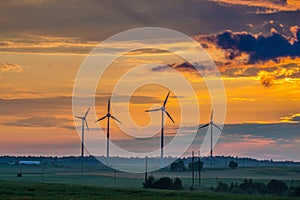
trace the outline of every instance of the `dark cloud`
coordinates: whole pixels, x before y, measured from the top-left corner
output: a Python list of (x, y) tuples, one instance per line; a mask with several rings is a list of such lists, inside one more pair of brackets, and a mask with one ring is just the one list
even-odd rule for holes
[[(47, 35), (83, 38), (87, 40), (102, 40), (121, 31), (136, 27), (151, 26), (164, 27), (174, 29), (185, 33), (189, 35), (206, 34), (219, 32), (225, 29), (229, 29), (237, 31), (246, 30), (251, 30), (245, 25), (250, 23), (257, 24), (261, 24), (266, 20), (267, 16), (259, 16), (255, 14), (256, 8), (245, 5), (222, 6), (217, 2), (210, 2), (206, 0), (201, 1), (195, 0), (188, 1), (182, 0), (175, 1), (171, 0), (162, 1), (155, 3), (143, 0), (133, 0), (124, 4), (123, 0), (109, 1), (101, 0), (97, 1), (93, 0), (76, 0), (69, 2), (55, 0), (51, 1), (44, 1), (37, 3), (33, 3), (29, 1), (22, 2), (18, 1), (11, 2), (9, 1), (1, 1), (0, 14), (1, 36), (19, 36), (23, 33), (29, 33), (37, 35)], [(295, 17), (287, 20), (295, 19), (294, 23), (299, 18)]]
[[(184, 71), (197, 72), (197, 70), (198, 69), (205, 70), (209, 70), (209, 68), (204, 66), (197, 63), (194, 63), (192, 64), (188, 62), (184, 62), (180, 63), (175, 63), (164, 65), (158, 66), (152, 69), (152, 71), (156, 72), (163, 71), (170, 67), (171, 68), (175, 69), (179, 71)], [(197, 67), (198, 68), (196, 69), (195, 67)]]
[(233, 59), (241, 53), (246, 53), (250, 56), (249, 63), (254, 63), (262, 61), (266, 61), (271, 60), (278, 61), (279, 58), (288, 56), (293, 58), (300, 57), (300, 29), (298, 29), (294, 43), (292, 43), (290, 39), (284, 35), (274, 32), (268, 36), (260, 35), (256, 37), (255, 35), (246, 32), (238, 33), (230, 31), (225, 31), (214, 36), (208, 39), (215, 43), (219, 47), (228, 51), (229, 53), (229, 59)]

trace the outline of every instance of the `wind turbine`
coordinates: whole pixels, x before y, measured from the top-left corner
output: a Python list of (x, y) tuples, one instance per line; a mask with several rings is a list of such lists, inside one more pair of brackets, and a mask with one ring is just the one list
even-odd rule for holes
[(211, 131), (211, 138), (210, 143), (211, 141), (210, 145), (211, 147), (210, 154), (210, 158), (214, 157), (213, 156), (213, 126), (214, 126), (221, 131), (222, 131), (221, 128), (218, 127), (213, 121), (213, 110), (212, 110), (210, 118), (210, 122), (207, 124), (200, 127), (199, 126), (199, 130), (206, 127), (210, 125)]
[(171, 120), (174, 124), (175, 124), (175, 123), (171, 116), (167, 111), (165, 107), (169, 96), (170, 92), (169, 92), (166, 97), (165, 99), (162, 107), (158, 109), (147, 110), (144, 112), (153, 112), (160, 111), (162, 112), (162, 116), (161, 133), (161, 165), (163, 165), (164, 151), (164, 122), (164, 114), (168, 114), (167, 115)]
[(110, 132), (110, 118), (114, 119), (116, 121), (121, 124), (122, 124), (122, 122), (113, 116), (111, 115), (110, 110), (110, 99), (108, 99), (107, 115), (106, 113), (106, 115), (102, 117), (95, 121), (98, 122), (105, 119), (106, 117), (107, 119), (107, 162), (108, 164), (109, 156), (109, 148)]
[(83, 164), (84, 150), (84, 128), (85, 124), (88, 130), (89, 130), (88, 124), (86, 120), (88, 113), (90, 109), (90, 107), (89, 107), (84, 116), (80, 117), (81, 116), (76, 116), (74, 117), (82, 120), (82, 137), (81, 142), (82, 140), (81, 147), (81, 164)]

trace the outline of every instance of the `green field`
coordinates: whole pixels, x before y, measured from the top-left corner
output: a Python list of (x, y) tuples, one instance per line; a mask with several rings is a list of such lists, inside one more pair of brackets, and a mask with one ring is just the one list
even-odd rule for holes
[(272, 179), (284, 180), (288, 186), (296, 186), (300, 185), (300, 169), (297, 167), (265, 167), (239, 168), (234, 170), (217, 168), (204, 169), (202, 173), (201, 188), (197, 187), (198, 179), (196, 181), (196, 191), (192, 192), (187, 190), (191, 185), (191, 171), (180, 172), (160, 171), (150, 173), (156, 178), (166, 176), (174, 178), (178, 177), (182, 179), (185, 190), (181, 191), (157, 191), (145, 190), (141, 188), (144, 181), (144, 174), (133, 174), (118, 172), (115, 174), (113, 170), (94, 165), (84, 165), (84, 167), (71, 165), (51, 166), (22, 166), (23, 177), (19, 178), (17, 174), (20, 170), (20, 166), (16, 165), (0, 165), (0, 180), (1, 185), (0, 198), (3, 199), (62, 199), (115, 199), (125, 198), (132, 199), (152, 199), (156, 198), (165, 199), (200, 199), (274, 199), (274, 197), (266, 196), (251, 196), (215, 193), (210, 193), (210, 187), (215, 187), (220, 181), (228, 183), (235, 182), (241, 183), (245, 179), (253, 179), (253, 181), (266, 183)]
[(228, 199), (233, 200), (237, 199), (244, 200), (254, 200), (258, 199), (262, 200), (285, 199), (294, 199), (296, 198), (279, 197), (269, 196), (241, 195), (225, 194), (221, 193), (201, 192), (193, 191), (195, 192), (185, 191), (171, 191), (151, 190), (139, 189), (111, 187), (84, 186), (69, 184), (39, 183), (26, 182), (18, 181), (20, 182), (10, 181), (0, 181), (0, 199), (119, 199), (164, 199), (197, 199), (212, 200), (217, 199), (224, 200)]

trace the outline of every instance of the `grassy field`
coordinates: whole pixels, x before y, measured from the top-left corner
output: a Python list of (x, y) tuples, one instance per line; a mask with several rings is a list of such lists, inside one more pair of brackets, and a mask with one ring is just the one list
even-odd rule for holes
[(215, 193), (203, 193), (203, 191), (209, 191), (209, 187), (215, 187), (219, 181), (228, 183), (235, 182), (241, 183), (245, 179), (252, 179), (256, 182), (261, 182), (266, 183), (273, 179), (277, 179), (285, 181), (288, 186), (296, 186), (300, 185), (300, 169), (296, 167), (268, 167), (240, 168), (235, 170), (231, 170), (227, 168), (222, 169), (218, 168), (204, 169), (202, 173), (202, 177), (201, 192), (190, 192), (186, 190), (191, 186), (191, 171), (180, 172), (160, 171), (151, 173), (156, 178), (166, 176), (174, 178), (178, 177), (183, 181), (184, 191), (164, 191), (156, 192), (141, 189), (144, 181), (144, 174), (133, 174), (118, 172), (116, 174), (111, 170), (103, 169), (99, 166), (94, 165), (81, 167), (68, 165), (64, 166), (22, 166), (23, 177), (18, 178), (17, 174), (20, 170), (20, 166), (16, 165), (0, 165), (0, 190), (0, 199), (81, 199), (114, 199), (126, 198), (131, 199), (199, 199), (274, 199), (273, 197), (265, 196), (245, 196)]
[(201, 192), (193, 191), (195, 192), (185, 191), (167, 191), (138, 189), (128, 188), (108, 187), (104, 187), (80, 185), (66, 184), (44, 183), (37, 183), (18, 181), (20, 182), (12, 181), (0, 181), (0, 199), (72, 199), (139, 199), (143, 200), (152, 199), (170, 199), (174, 200), (179, 199), (197, 199), (210, 200), (217, 199), (224, 200), (228, 199), (233, 200), (237, 199), (242, 200), (254, 200), (258, 199), (263, 200), (289, 199), (291, 200), (296, 198), (280, 197), (269, 196), (241, 195), (225, 194), (219, 193)]
[[(133, 174), (118, 172), (116, 174), (116, 178), (113, 170), (105, 170), (98, 166), (93, 165), (91, 166), (85, 165), (83, 169), (79, 166), (48, 166), (44, 168), (41, 166), (22, 166), (23, 175), (20, 179), (16, 176), (20, 169), (19, 165), (0, 165), (0, 180), (23, 181), (51, 183), (68, 183), (85, 185), (110, 186), (141, 188), (144, 180), (144, 174)], [(300, 185), (300, 169), (296, 167), (257, 167), (253, 168), (242, 168), (231, 170), (227, 168), (223, 169), (219, 168), (215, 169), (204, 169), (202, 173), (202, 186), (207, 188), (214, 187), (218, 184), (218, 180), (227, 183), (236, 182), (240, 183), (245, 179), (251, 179), (265, 183), (272, 179), (276, 179), (285, 181), (289, 187), (291, 183), (294, 185)], [(180, 172), (158, 171), (150, 174), (157, 178), (165, 176), (182, 179), (185, 188), (189, 188), (191, 185), (191, 171)]]

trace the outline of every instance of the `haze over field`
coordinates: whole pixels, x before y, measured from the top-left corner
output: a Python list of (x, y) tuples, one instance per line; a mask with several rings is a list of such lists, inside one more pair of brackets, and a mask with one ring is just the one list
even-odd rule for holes
[[(119, 1), (67, 1), (29, 0), (19, 1), (0, 1), (0, 131), (0, 155), (80, 155), (80, 141), (74, 126), (72, 108), (72, 93), (74, 80), (78, 69), (86, 56), (95, 46), (108, 37), (128, 29), (149, 26), (170, 28), (184, 33), (198, 41), (211, 56), (218, 67), (225, 85), (227, 98), (227, 115), (223, 133), (214, 150), (214, 155), (226, 155), (278, 160), (299, 160), (300, 143), (300, 27), (300, 3), (296, 0), (193, 0), (189, 1), (179, 0), (168, 0), (157, 3), (137, 0), (127, 2)], [(132, 67), (154, 61), (160, 63), (160, 67), (152, 67), (147, 73), (165, 79), (169, 77), (168, 67), (176, 70), (188, 77), (198, 97), (201, 114), (199, 124), (206, 124), (209, 120), (211, 106), (209, 93), (202, 78), (196, 77), (191, 66), (177, 57), (158, 51), (140, 51), (125, 55), (112, 65), (106, 73), (108, 78), (102, 81), (97, 88), (96, 103), (96, 111), (99, 116), (106, 112), (106, 103), (121, 72), (125, 72)], [(160, 105), (167, 93), (167, 89), (154, 85), (148, 85), (137, 90), (131, 99), (130, 108), (132, 117), (138, 125), (147, 125), (150, 121), (150, 115), (143, 111), (153, 106)], [(111, 138), (114, 143), (129, 150), (136, 151), (143, 149), (143, 142), (153, 144), (153, 148), (159, 148), (159, 133), (148, 139), (131, 139), (121, 132), (114, 121), (111, 125)], [(177, 123), (180, 119), (180, 111), (178, 99), (171, 94), (168, 105), (168, 110)], [(167, 120), (166, 131), (166, 142), (171, 141), (178, 126)], [(126, 96), (117, 93), (115, 106), (123, 106)], [(190, 150), (198, 150), (202, 137), (198, 136)], [(117, 113), (118, 118), (126, 125), (123, 113)], [(179, 98), (186, 99), (184, 91)], [(185, 133), (189, 132), (190, 127), (185, 126)], [(158, 119), (159, 115), (150, 114)], [(200, 131), (200, 135), (207, 131)], [(105, 151), (98, 154), (104, 155)]]

